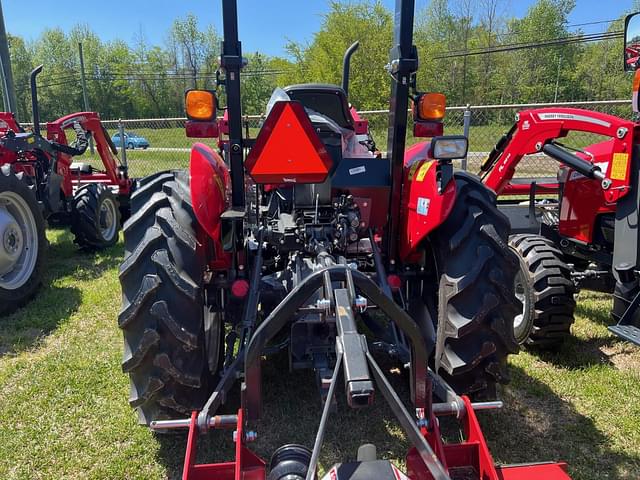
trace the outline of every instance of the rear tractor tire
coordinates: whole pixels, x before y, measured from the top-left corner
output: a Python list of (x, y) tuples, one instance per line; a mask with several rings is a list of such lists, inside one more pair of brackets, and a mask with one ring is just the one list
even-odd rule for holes
[[(479, 400), (496, 398), (496, 384), (509, 382), (506, 361), (509, 354), (518, 352), (518, 345), (513, 335), (513, 319), (520, 306), (512, 287), (518, 265), (517, 258), (507, 245), (509, 221), (497, 208), (495, 194), (486, 188), (476, 177), (464, 172), (455, 172), (457, 190), (455, 204), (449, 216), (431, 237), (431, 246), (439, 279), (437, 318), (437, 336), (443, 348), (436, 352), (435, 362), (439, 366), (438, 373), (460, 394), (465, 394)], [(426, 300), (426, 304), (432, 311), (432, 318), (436, 318), (432, 301)]]
[(102, 184), (89, 184), (82, 187), (75, 193), (72, 206), (72, 215), (71, 230), (75, 236), (75, 242), (82, 247), (86, 248), (101, 249), (113, 246), (118, 240), (118, 235), (120, 228), (120, 212), (117, 199), (108, 187)]
[(203, 286), (203, 274), (206, 266), (205, 247), (198, 240), (198, 227), (192, 207), (188, 174), (184, 172), (164, 172), (140, 183), (140, 187), (132, 197), (133, 214), (124, 226), (125, 255), (119, 274), (123, 297), (123, 304), (118, 321), (124, 337), (123, 371), (130, 376), (130, 404), (138, 410), (140, 422), (145, 423), (155, 420), (188, 416), (195, 409), (200, 409), (212, 391), (214, 374), (219, 370), (220, 336), (211, 340), (206, 332), (211, 331), (211, 322), (221, 322), (222, 315), (211, 315), (205, 306)]
[(0, 315), (6, 315), (23, 305), (34, 296), (42, 281), (47, 245), (45, 231), (46, 225), (34, 192), (23, 173), (15, 173), (9, 164), (0, 167)]
[(522, 307), (514, 319), (514, 336), (521, 345), (545, 348), (557, 348), (570, 334), (570, 328), (574, 320), (576, 286), (571, 278), (571, 269), (564, 261), (562, 253), (551, 240), (539, 235), (527, 234), (518, 234), (510, 237), (509, 245), (519, 258), (520, 268), (514, 284), (517, 296), (522, 303)]

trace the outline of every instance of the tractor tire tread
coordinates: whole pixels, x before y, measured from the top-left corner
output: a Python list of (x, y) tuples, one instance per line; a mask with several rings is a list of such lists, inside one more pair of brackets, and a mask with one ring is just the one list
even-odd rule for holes
[(526, 277), (532, 296), (531, 313), (534, 317), (530, 334), (523, 341), (523, 345), (541, 348), (556, 348), (570, 335), (570, 328), (574, 321), (575, 299), (576, 287), (571, 278), (571, 269), (564, 261), (563, 254), (550, 239), (535, 234), (519, 234), (511, 236), (509, 243), (513, 250), (519, 257), (522, 270)]
[[(102, 184), (93, 183), (80, 187), (76, 192), (72, 201), (72, 215), (71, 230), (75, 237), (74, 241), (81, 247), (95, 249), (102, 249), (115, 245), (118, 240), (118, 232), (120, 229), (120, 211), (117, 200), (108, 187)], [(115, 224), (115, 233), (110, 239), (104, 238), (101, 232), (99, 221), (100, 209), (100, 202), (109, 201), (114, 203)]]
[(475, 176), (462, 172), (456, 172), (454, 177), (457, 185), (456, 201), (450, 215), (431, 237), (441, 270), (440, 277), (440, 298), (438, 312), (438, 329), (445, 327), (438, 335), (444, 335), (444, 348), (436, 362), (440, 365), (439, 373), (460, 394), (466, 394), (476, 399), (496, 398), (496, 384), (508, 382), (506, 363), (507, 355), (518, 352), (518, 345), (513, 336), (512, 320), (517, 310), (518, 302), (510, 287), (510, 282), (517, 270), (517, 259), (508, 247), (507, 241), (509, 226), (508, 219), (496, 208), (495, 197)]
[[(123, 330), (125, 345), (123, 368), (130, 376), (131, 387), (130, 404), (137, 409), (141, 423), (184, 415), (202, 407), (213, 386), (205, 350), (203, 275), (205, 262), (202, 245), (197, 241), (196, 223), (191, 205), (188, 175), (176, 171), (162, 173), (149, 180), (142, 180), (139, 198), (145, 199), (125, 226), (125, 258), (121, 265), (119, 274), (123, 295), (123, 306), (119, 316), (119, 326)], [(147, 343), (143, 342), (147, 329), (156, 333), (158, 342), (151, 343), (152, 335), (147, 333)]]

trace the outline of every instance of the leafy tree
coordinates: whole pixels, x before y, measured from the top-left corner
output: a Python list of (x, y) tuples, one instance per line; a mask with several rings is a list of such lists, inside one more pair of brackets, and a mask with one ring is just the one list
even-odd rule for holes
[[(192, 88), (198, 88), (198, 78), (203, 74), (213, 74), (213, 66), (219, 54), (219, 47), (220, 39), (214, 28), (210, 26), (204, 31), (199, 30), (196, 16), (190, 12), (184, 19), (178, 19), (174, 20), (169, 39), (170, 45), (173, 50), (176, 67), (176, 72), (188, 72), (191, 79)], [(201, 82), (205, 88), (211, 83), (205, 75), (205, 81)]]
[[(630, 77), (622, 71), (622, 41), (618, 38), (589, 43), (559, 42), (551, 46), (533, 48), (536, 43), (571, 37), (577, 33), (568, 31), (568, 17), (575, 5), (575, 0), (537, 0), (522, 19), (510, 18), (506, 15), (508, 0), (433, 0), (416, 16), (414, 41), (419, 50), (419, 89), (446, 93), (449, 105), (542, 102), (626, 98), (630, 90)], [(140, 34), (132, 46), (120, 40), (104, 42), (86, 25), (77, 25), (68, 33), (56, 28), (45, 30), (35, 41), (27, 42), (15, 35), (8, 36), (20, 121), (31, 119), (28, 74), (35, 65), (44, 64), (44, 71), (38, 81), (42, 120), (49, 120), (84, 108), (81, 88), (78, 43), (83, 45), (89, 104), (105, 118), (167, 117), (183, 115), (184, 89), (196, 87), (214, 89), (220, 39), (213, 27), (200, 28), (194, 14), (174, 20), (164, 45), (152, 45)], [(308, 44), (289, 42), (286, 48), (289, 58), (269, 57), (259, 52), (247, 54), (248, 64), (242, 77), (243, 109), (248, 114), (261, 113), (275, 86), (311, 82), (341, 83), (343, 53), (355, 41), (360, 40), (360, 49), (352, 58), (350, 101), (360, 109), (387, 108), (391, 78), (385, 70), (392, 41), (393, 15), (379, 0), (331, 1), (319, 29)], [(622, 17), (608, 26), (611, 33), (622, 29)], [(634, 0), (635, 10), (640, 9), (640, 0)], [(498, 49), (486, 54), (483, 49)], [(484, 121), (493, 121), (488, 114)]]
[(351, 102), (360, 109), (373, 108), (383, 108), (387, 105), (391, 80), (384, 67), (388, 62), (388, 54), (391, 44), (393, 21), (391, 13), (377, 0), (374, 4), (361, 2), (345, 4), (333, 1), (330, 5), (330, 12), (324, 16), (320, 29), (315, 35), (310, 45), (306, 46), (290, 42), (286, 49), (294, 59), (297, 67), (287, 79), (292, 83), (309, 82), (320, 82), (341, 84), (342, 70), (342, 60), (345, 50), (355, 41), (360, 41), (360, 48), (352, 58), (349, 93)]
[[(573, 92), (569, 81), (575, 68), (578, 50), (574, 43), (542, 48), (535, 48), (513, 51), (509, 62), (507, 78), (515, 83), (508, 101), (525, 103), (534, 102), (551, 102), (572, 97)], [(575, 5), (575, 0), (538, 0), (522, 19), (513, 19), (509, 22), (508, 31), (514, 44), (526, 44), (569, 37), (571, 33), (567, 30), (568, 16)]]
[(8, 39), (12, 69), (16, 93), (17, 107), (17, 118), (21, 121), (26, 121), (30, 119), (30, 98), (27, 86), (29, 82), (29, 74), (33, 67), (33, 63), (32, 54), (22, 38), (14, 35), (8, 35)]

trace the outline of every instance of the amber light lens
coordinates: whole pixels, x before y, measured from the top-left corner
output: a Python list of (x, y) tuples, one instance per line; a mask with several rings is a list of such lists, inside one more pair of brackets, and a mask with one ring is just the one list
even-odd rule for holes
[(445, 117), (446, 99), (445, 94), (437, 93), (425, 93), (427, 94), (422, 94), (418, 100), (417, 111), (419, 119), (424, 120), (441, 120)]
[(216, 105), (216, 99), (213, 92), (204, 90), (191, 90), (186, 93), (185, 103), (187, 116), (193, 120), (201, 120), (205, 121), (213, 119), (215, 117)]

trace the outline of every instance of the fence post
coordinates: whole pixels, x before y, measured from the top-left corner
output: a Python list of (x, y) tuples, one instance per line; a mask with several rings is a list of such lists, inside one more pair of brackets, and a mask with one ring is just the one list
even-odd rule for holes
[[(471, 124), (471, 111), (470, 104), (467, 104), (463, 116), (463, 135), (469, 139), (470, 128)], [(467, 155), (461, 160), (461, 166), (462, 170), (467, 171)]]
[(124, 125), (120, 118), (118, 121), (118, 129), (120, 141), (120, 145), (121, 161), (123, 166), (127, 167), (127, 156), (125, 140), (124, 129)]

